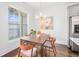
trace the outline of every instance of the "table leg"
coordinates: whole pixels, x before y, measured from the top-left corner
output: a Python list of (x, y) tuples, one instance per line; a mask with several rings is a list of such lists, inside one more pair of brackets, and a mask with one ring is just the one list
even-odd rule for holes
[(45, 46), (45, 55), (47, 58), (47, 50)]
[(43, 46), (41, 46), (41, 57), (43, 57)]

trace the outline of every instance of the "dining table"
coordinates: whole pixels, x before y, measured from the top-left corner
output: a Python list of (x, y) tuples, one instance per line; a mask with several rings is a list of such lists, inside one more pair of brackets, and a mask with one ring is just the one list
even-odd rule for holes
[(41, 34), (39, 38), (35, 35), (23, 36), (19, 39), (22, 40), (23, 40), (28, 43), (35, 43), (33, 44), (37, 45), (41, 47), (40, 50), (41, 48), (40, 52), (40, 56), (43, 57), (43, 46), (46, 40), (48, 40), (49, 36), (48, 34), (42, 33)]

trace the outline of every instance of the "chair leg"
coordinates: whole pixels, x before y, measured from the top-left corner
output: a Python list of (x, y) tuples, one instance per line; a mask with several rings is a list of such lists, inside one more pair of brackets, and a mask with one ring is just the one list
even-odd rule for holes
[(43, 57), (43, 46), (41, 46), (41, 57)]
[(44, 54), (44, 50), (45, 50), (43, 46), (43, 56), (46, 56)]
[(49, 49), (49, 57), (50, 55), (50, 47)]
[(20, 54), (20, 57), (23, 57), (23, 54)]
[(56, 47), (54, 45), (55, 50), (55, 54), (57, 52), (56, 49)]
[(45, 55), (47, 58), (47, 50), (45, 46)]
[(46, 47), (44, 47), (43, 54), (43, 56), (46, 56)]
[(57, 50), (56, 52), (56, 47), (54, 45), (55, 55), (56, 57)]
[(32, 57), (33, 52), (33, 48), (32, 47), (31, 56)]
[(19, 47), (18, 52), (18, 57), (20, 57), (20, 53), (21, 49)]
[(36, 56), (38, 56), (38, 49), (37, 47)]
[(54, 45), (52, 49), (53, 49), (54, 56), (56, 57), (56, 47)]

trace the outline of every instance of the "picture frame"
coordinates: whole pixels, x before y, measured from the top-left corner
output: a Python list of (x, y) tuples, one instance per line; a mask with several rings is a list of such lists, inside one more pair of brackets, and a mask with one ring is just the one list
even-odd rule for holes
[(42, 17), (44, 16), (40, 17), (40, 29), (52, 30), (53, 28), (53, 17), (52, 16)]

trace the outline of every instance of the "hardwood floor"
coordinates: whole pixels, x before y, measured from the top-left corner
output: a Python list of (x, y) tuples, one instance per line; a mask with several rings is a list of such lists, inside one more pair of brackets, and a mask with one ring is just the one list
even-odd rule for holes
[[(56, 56), (59, 57), (79, 57), (79, 52), (71, 51), (67, 46), (58, 44), (56, 46), (57, 52)], [(52, 55), (52, 54), (51, 53), (51, 55)]]
[[(79, 57), (79, 52), (75, 52), (71, 51), (68, 47), (67, 49), (67, 46), (59, 44), (56, 44), (56, 51), (57, 49), (56, 57)], [(10, 52), (3, 56), (1, 57), (17, 57), (18, 48)], [(50, 53), (50, 57), (53, 57), (53, 53), (51, 51)], [(48, 54), (47, 56), (49, 56)]]

